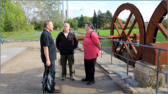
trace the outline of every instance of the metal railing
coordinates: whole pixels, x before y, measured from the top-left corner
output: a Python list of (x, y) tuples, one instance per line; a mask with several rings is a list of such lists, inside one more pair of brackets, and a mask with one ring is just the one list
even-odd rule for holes
[[(113, 42), (124, 43), (132, 45), (139, 47), (142, 46), (140, 47), (145, 47), (153, 49), (157, 49), (158, 51), (158, 60), (157, 69), (154, 68), (149, 66), (150, 65), (146, 65), (142, 63), (136, 62), (136, 60), (133, 60), (131, 59), (116, 53), (112, 51), (111, 54), (111, 63), (112, 61), (112, 54), (124, 59), (125, 61), (126, 59), (127, 69), (127, 73), (126, 71), (128, 77), (129, 71), (129, 62), (133, 62), (137, 64), (141, 65), (149, 69), (151, 69), (156, 72), (157, 72), (156, 75), (157, 79), (156, 77), (156, 89), (155, 87), (156, 91), (155, 90), (156, 94), (158, 94), (159, 84), (159, 73), (163, 74), (167, 78), (166, 81), (167, 84), (168, 80), (168, 73), (164, 72), (159, 69), (161, 69), (160, 66), (160, 59), (161, 49), (163, 51), (167, 51), (168, 53), (168, 49), (156, 47), (148, 45), (146, 45), (135, 43), (131, 43), (127, 41), (123, 41), (119, 40), (106, 37), (102, 37), (104, 38), (101, 38), (101, 40), (109, 40)], [(112, 43), (111, 50), (112, 50), (113, 45)]]

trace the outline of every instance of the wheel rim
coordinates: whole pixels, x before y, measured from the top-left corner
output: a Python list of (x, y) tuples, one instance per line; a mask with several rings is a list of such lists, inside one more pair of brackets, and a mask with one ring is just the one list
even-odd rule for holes
[(167, 12), (167, 5), (168, 1), (164, 0), (158, 5), (158, 6), (155, 10), (149, 22), (148, 28), (147, 29), (146, 40), (146, 44), (155, 43), (156, 41), (156, 37), (159, 29), (160, 30), (161, 30), (162, 33), (167, 40), (168, 40), (168, 33), (166, 29), (161, 22), (163, 21), (163, 17), (166, 16)]
[[(128, 3), (124, 4), (122, 4), (116, 11), (113, 17), (111, 27), (111, 35), (115, 35), (114, 34), (116, 28), (117, 34), (121, 37), (117, 39), (119, 40), (126, 41), (133, 43), (131, 42), (133, 42), (131, 37), (130, 36), (131, 32), (137, 22), (139, 31), (137, 35), (141, 36), (140, 37), (139, 42), (140, 44), (144, 44), (145, 38), (144, 40), (145, 36), (145, 28), (144, 21), (141, 14), (137, 8), (133, 5)], [(134, 60), (140, 58), (139, 56), (141, 56), (141, 52), (137, 50), (139, 50), (139, 48), (138, 48), (133, 45), (128, 45), (125, 43), (121, 44), (121, 45), (118, 43), (112, 42), (113, 46), (112, 44), (113, 48), (112, 46), (113, 49), (112, 49), (115, 53), (120, 54), (122, 53), (122, 50), (125, 50), (129, 56), (128, 56), (129, 58)], [(130, 11), (130, 13), (125, 24), (126, 25), (123, 25), (118, 17), (121, 12), (123, 11), (126, 10)], [(135, 18), (129, 30), (128, 31), (127, 33), (126, 30), (132, 16), (136, 17)], [(119, 27), (118, 27), (116, 22), (118, 22), (120, 27), (122, 31), (123, 32), (120, 32)]]

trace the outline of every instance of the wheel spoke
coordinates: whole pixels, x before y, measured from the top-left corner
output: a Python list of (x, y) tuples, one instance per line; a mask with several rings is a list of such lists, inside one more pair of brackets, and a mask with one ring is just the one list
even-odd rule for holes
[[(129, 31), (127, 35), (125, 30), (123, 30), (122, 35), (123, 33), (126, 38), (125, 40), (127, 40), (131, 43), (132, 43), (131, 38), (130, 40), (129, 36), (130, 35), (133, 28), (135, 26), (136, 20), (136, 18), (131, 26), (130, 30)], [(136, 50), (135, 46), (131, 45), (132, 48), (135, 54), (137, 54), (137, 50)], [(120, 20), (118, 20), (119, 22), (120, 24)], [(122, 27), (122, 22), (121, 25)], [(129, 34), (129, 35), (128, 35), (128, 34)]]
[(133, 14), (132, 12), (131, 12), (127, 20), (123, 29), (125, 30), (126, 29), (131, 18)]
[(128, 53), (132, 60), (133, 59), (134, 59), (126, 43), (124, 43), (124, 45)]
[(124, 29), (124, 27), (122, 23), (118, 17), (117, 16), (117, 21), (118, 21), (121, 28)]
[(121, 53), (122, 48), (123, 50), (124, 45), (125, 44), (122, 44), (118, 53)]
[(159, 22), (158, 27), (161, 31), (165, 38), (168, 39), (168, 33), (165, 27), (164, 27), (162, 23), (160, 23)]
[(116, 28), (119, 35), (121, 36), (120, 30), (119, 29), (116, 23), (114, 23), (114, 25)]
[[(131, 45), (132, 48), (135, 54), (137, 54), (137, 51), (134, 45)], [(132, 41), (129, 37), (128, 40), (131, 44), (132, 42)]]
[(135, 18), (127, 34), (127, 37), (129, 37), (130, 33), (131, 35), (132, 30), (136, 23), (137, 22)]

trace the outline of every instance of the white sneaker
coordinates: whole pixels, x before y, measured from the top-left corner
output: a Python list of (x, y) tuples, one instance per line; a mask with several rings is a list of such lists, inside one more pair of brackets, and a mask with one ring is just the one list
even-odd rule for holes
[(70, 76), (70, 78), (73, 82), (75, 80), (74, 76)]

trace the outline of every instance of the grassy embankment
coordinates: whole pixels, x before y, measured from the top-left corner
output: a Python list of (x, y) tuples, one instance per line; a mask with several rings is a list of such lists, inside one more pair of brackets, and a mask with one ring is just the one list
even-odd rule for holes
[[(18, 31), (20, 32), (1, 32), (1, 38), (4, 39), (9, 40), (24, 39), (39, 39), (40, 37), (40, 35), (41, 31), (32, 31), (24, 32)], [(164, 37), (161, 32), (158, 32), (157, 37), (157, 42), (167, 42), (167, 41)], [(106, 35), (110, 35), (110, 31), (109, 29), (105, 30), (99, 30), (101, 29), (97, 30), (98, 33), (99, 31), (99, 35), (102, 36)], [(56, 38), (59, 32), (60, 31), (55, 31), (51, 33), (54, 39), (55, 38)], [(109, 46), (111, 45), (111, 42), (108, 40), (104, 40), (103, 43), (104, 45)], [(76, 31), (74, 32), (80, 32), (85, 33), (87, 32), (83, 29), (79, 29)], [(133, 34), (138, 32), (138, 29), (133, 29), (132, 35)], [(114, 35), (118, 35), (117, 31), (116, 30)], [(128, 31), (127, 29), (126, 31)]]

